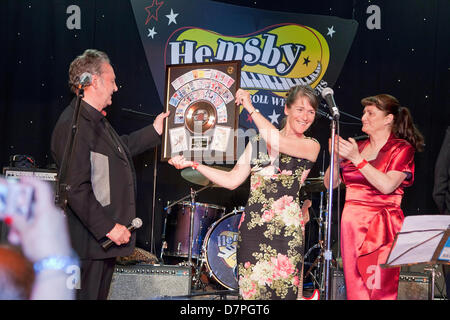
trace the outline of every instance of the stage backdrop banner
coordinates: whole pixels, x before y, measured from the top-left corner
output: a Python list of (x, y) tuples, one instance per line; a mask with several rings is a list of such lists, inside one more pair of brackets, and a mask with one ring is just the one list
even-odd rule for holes
[[(297, 84), (309, 84), (319, 93), (324, 88), (333, 86), (338, 77), (354, 38), (358, 25), (356, 21), (334, 17), (271, 11), (238, 6), (203, 0), (130, 0), (147, 59), (160, 99), (163, 104), (165, 93), (165, 71), (167, 65), (198, 63), (237, 60), (241, 60), (241, 72), (240, 87), (251, 92), (254, 105), (277, 127), (284, 116), (284, 104), (287, 90)], [(238, 125), (243, 128), (254, 128), (251, 117), (242, 109)]]

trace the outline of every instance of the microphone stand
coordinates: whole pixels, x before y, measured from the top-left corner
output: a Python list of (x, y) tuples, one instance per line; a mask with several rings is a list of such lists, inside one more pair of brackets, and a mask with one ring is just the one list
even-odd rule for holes
[(158, 147), (154, 147), (154, 161), (153, 184), (153, 188), (152, 209), (152, 219), (151, 240), (151, 252), (152, 254), (156, 254), (155, 244), (154, 237), (155, 216), (156, 197), (157, 171), (158, 151)]
[(336, 125), (339, 117), (335, 115), (331, 121), (331, 154), (330, 167), (328, 196), (327, 220), (326, 224), (327, 228), (327, 239), (324, 254), (325, 266), (325, 300), (330, 300), (330, 268), (332, 259), (331, 242), (331, 229), (332, 215), (333, 199), (334, 179), (335, 157), (335, 143)]
[(76, 134), (78, 130), (80, 109), (81, 101), (84, 96), (84, 87), (80, 84), (78, 87), (78, 93), (77, 97), (74, 111), (71, 123), (71, 133), (65, 147), (63, 156), (58, 174), (58, 178), (56, 179), (55, 198), (55, 204), (61, 208), (66, 213), (67, 199), (67, 193), (70, 189), (70, 185), (67, 184), (65, 180), (68, 169), (70, 165), (71, 160), (76, 137)]

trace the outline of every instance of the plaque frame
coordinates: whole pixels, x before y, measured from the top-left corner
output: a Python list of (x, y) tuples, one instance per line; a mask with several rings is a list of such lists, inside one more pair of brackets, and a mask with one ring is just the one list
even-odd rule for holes
[(241, 69), (241, 60), (167, 65), (166, 70), (164, 105), (164, 113), (170, 110), (170, 114), (164, 121), (164, 128), (162, 136), (162, 144), (161, 161), (167, 161), (173, 156), (183, 154), (185, 158), (192, 161), (221, 164), (237, 161), (237, 131), (239, 119), (239, 106), (235, 106), (235, 94), (240, 87)]

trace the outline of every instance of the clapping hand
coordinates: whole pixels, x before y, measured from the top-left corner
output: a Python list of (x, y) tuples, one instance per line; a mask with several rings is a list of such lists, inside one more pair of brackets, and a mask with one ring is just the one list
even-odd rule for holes
[(339, 156), (345, 159), (347, 159), (353, 162), (358, 162), (358, 159), (361, 158), (358, 146), (356, 142), (353, 138), (348, 138), (350, 139), (346, 140), (340, 137), (338, 137), (339, 151)]

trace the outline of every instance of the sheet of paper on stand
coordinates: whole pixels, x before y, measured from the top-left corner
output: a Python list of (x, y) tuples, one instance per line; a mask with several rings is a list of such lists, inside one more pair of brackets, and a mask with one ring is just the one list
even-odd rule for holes
[(401, 231), (398, 233), (392, 249), (386, 263), (390, 267), (413, 264), (432, 262), (435, 252), (446, 233), (450, 225), (450, 216), (442, 215), (421, 215), (419, 216), (410, 216), (405, 218)]

